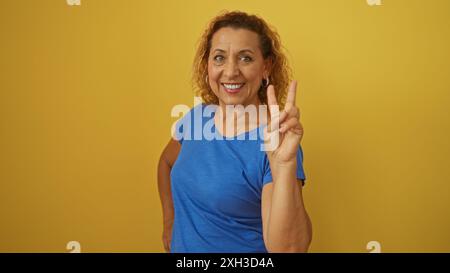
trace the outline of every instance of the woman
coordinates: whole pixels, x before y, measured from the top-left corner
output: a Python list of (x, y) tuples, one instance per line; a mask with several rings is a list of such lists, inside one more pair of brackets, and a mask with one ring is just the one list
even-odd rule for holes
[[(166, 251), (171, 252), (307, 252), (312, 236), (311, 223), (303, 203), (302, 184), (305, 179), (302, 164), (302, 152), (300, 142), (303, 135), (303, 128), (299, 121), (299, 110), (295, 105), (296, 81), (292, 82), (288, 88), (289, 70), (285, 56), (282, 52), (278, 34), (259, 17), (241, 12), (227, 12), (213, 19), (203, 35), (195, 58), (193, 79), (203, 100), (202, 104), (195, 107), (179, 121), (176, 127), (179, 133), (170, 141), (162, 153), (158, 167), (158, 183), (164, 218), (163, 242)], [(203, 112), (210, 105), (218, 106), (211, 118), (202, 114), (202, 126), (210, 120), (216, 139), (191, 139), (192, 130), (186, 130), (186, 122), (199, 127), (194, 118), (194, 111)], [(229, 114), (227, 106), (257, 106), (258, 118), (250, 122), (243, 111), (235, 109)], [(275, 138), (276, 147), (261, 152), (260, 146)], [(263, 130), (263, 139), (249, 140), (248, 136), (258, 130)], [(269, 111), (264, 115), (260, 107), (269, 105)], [(283, 111), (278, 112), (278, 105), (285, 105)], [(230, 119), (233, 125), (228, 127)]]

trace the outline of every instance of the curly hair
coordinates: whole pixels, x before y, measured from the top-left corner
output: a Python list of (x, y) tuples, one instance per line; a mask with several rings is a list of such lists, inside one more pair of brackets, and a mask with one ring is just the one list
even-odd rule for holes
[[(193, 88), (206, 104), (218, 104), (218, 98), (212, 91), (209, 85), (205, 80), (208, 72), (208, 58), (210, 53), (212, 36), (220, 29), (226, 27), (231, 27), (235, 29), (246, 29), (255, 32), (259, 37), (260, 47), (264, 60), (270, 59), (272, 64), (269, 78), (270, 82), (274, 87), (278, 103), (282, 109), (286, 100), (287, 89), (291, 76), (291, 71), (286, 57), (283, 51), (278, 33), (261, 18), (255, 15), (250, 15), (244, 12), (236, 11), (230, 12), (226, 11), (211, 20), (198, 43), (198, 48), (194, 59), (192, 80)], [(262, 84), (258, 92), (258, 96), (262, 104), (267, 104), (267, 88)]]

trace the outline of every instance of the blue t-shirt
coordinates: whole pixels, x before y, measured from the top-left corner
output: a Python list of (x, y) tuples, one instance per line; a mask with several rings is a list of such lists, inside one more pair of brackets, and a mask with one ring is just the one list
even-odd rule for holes
[[(204, 110), (212, 105), (198, 104), (175, 125), (175, 136), (182, 145), (178, 157), (171, 170), (171, 188), (175, 213), (171, 246), (171, 252), (212, 252), (217, 253), (221, 252), (240, 253), (267, 252), (263, 239), (261, 209), (261, 199), (263, 186), (272, 181), (272, 177), (266, 152), (261, 150), (262, 139), (258, 133), (263, 126), (240, 135), (232, 139), (223, 137), (216, 129), (214, 123), (214, 112)], [(305, 180), (302, 164), (303, 153), (300, 144), (297, 156), (297, 179)], [(215, 139), (209, 140), (200, 137), (202, 132), (207, 129), (214, 132)], [(244, 135), (247, 140), (240, 140)]]

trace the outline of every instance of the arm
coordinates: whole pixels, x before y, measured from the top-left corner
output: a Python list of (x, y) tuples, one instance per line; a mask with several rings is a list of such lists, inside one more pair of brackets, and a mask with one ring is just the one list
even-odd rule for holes
[(265, 185), (263, 189), (262, 198), (262, 215), (264, 239), (266, 247), (269, 252), (306, 252), (310, 244), (312, 237), (312, 225), (303, 203), (301, 181), (296, 179), (296, 165), (277, 170), (275, 166), (271, 166), (274, 181)]
[(159, 194), (162, 206), (163, 214), (163, 242), (165, 250), (168, 252), (170, 251), (170, 245), (172, 233), (172, 229), (174, 218), (174, 212), (172, 196), (171, 192), (170, 173), (172, 167), (178, 156), (179, 150), (180, 152), (181, 144), (177, 141), (172, 138), (164, 149), (160, 157), (158, 165), (158, 173), (157, 177)]
[(310, 244), (312, 236), (312, 225), (303, 203), (302, 188), (296, 174), (297, 166), (297, 160), (296, 158), (298, 147), (303, 135), (303, 127), (299, 121), (300, 113), (298, 109), (295, 105), (296, 89), (296, 83), (294, 80), (289, 88), (285, 108), (280, 115), (274, 89), (272, 85), (267, 88), (268, 96), (268, 103), (270, 106), (270, 116), (271, 120), (266, 132), (269, 140), (275, 140), (275, 149), (266, 150), (272, 174), (273, 182), (264, 186), (262, 196), (262, 210), (263, 234), (266, 247), (269, 252), (306, 252)]

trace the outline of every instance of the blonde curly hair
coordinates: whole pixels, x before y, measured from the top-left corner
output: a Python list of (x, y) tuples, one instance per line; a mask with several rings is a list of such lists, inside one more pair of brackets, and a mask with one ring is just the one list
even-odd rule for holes
[[(194, 59), (192, 80), (193, 88), (206, 104), (218, 104), (218, 99), (206, 81), (206, 77), (208, 72), (208, 59), (211, 47), (211, 40), (214, 34), (220, 29), (226, 27), (231, 27), (237, 29), (246, 29), (254, 32), (259, 35), (260, 47), (264, 60), (271, 59), (270, 82), (274, 87), (278, 103), (283, 109), (291, 75), (291, 71), (286, 57), (283, 51), (278, 33), (261, 18), (255, 15), (250, 15), (244, 12), (237, 11), (229, 12), (225, 11), (211, 20), (198, 43), (198, 48)], [(263, 104), (267, 104), (267, 89), (263, 83), (258, 91), (258, 97)]]

